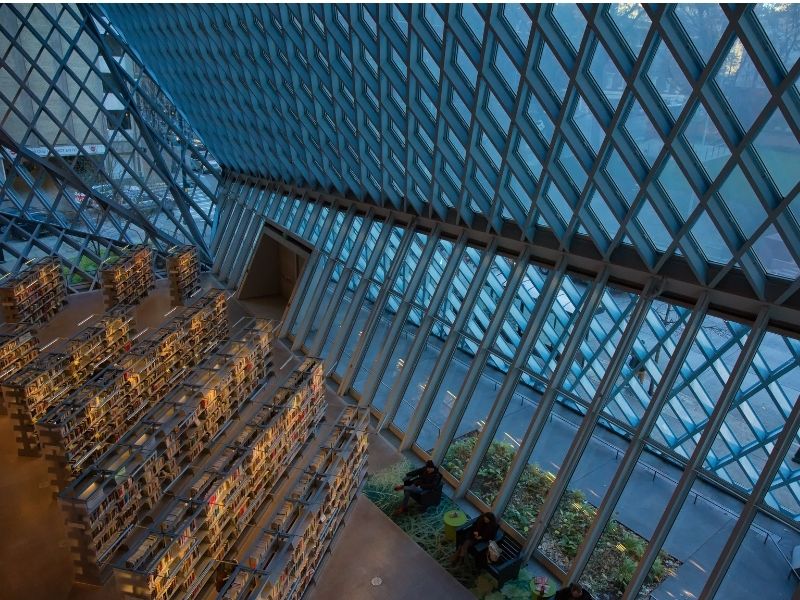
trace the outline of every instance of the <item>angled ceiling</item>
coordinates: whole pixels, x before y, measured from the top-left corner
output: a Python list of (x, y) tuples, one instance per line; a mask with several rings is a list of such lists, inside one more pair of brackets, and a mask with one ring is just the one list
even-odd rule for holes
[(798, 43), (794, 35), (800, 11), (795, 5), (350, 5), (108, 5), (103, 8), (225, 166), (234, 171), (341, 195), (536, 243), (536, 231), (550, 230), (568, 253), (578, 240), (591, 240), (598, 256), (613, 263), (616, 252), (633, 247), (647, 272), (669, 276), (676, 260), (699, 285), (715, 289), (731, 272), (744, 277), (747, 296), (779, 304), (797, 293), (800, 256), (798, 181)]

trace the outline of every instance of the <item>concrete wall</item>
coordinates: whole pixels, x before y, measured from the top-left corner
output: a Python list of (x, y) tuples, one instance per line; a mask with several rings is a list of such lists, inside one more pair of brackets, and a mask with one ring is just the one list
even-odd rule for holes
[(262, 235), (248, 272), (241, 286), (239, 293), (240, 300), (265, 296), (279, 295), (288, 300), (305, 264), (305, 258), (297, 254), (268, 235)]

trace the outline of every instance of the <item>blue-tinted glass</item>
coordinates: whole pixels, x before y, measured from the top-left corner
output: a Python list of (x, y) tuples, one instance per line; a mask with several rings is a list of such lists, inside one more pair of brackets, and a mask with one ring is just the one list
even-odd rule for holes
[(589, 144), (596, 155), (604, 139), (605, 134), (599, 123), (592, 113), (582, 96), (581, 96), (578, 102), (573, 116), (573, 120), (577, 129)]
[(539, 68), (542, 74), (562, 101), (568, 84), (568, 78), (566, 74), (546, 42), (543, 46), (539, 63)]
[(496, 49), (495, 60), (495, 66), (512, 92), (516, 94), (519, 85), (520, 79), (519, 71), (503, 48), (498, 42)]
[(797, 33), (800, 28), (800, 4), (792, 3), (764, 3), (755, 5), (754, 12), (765, 31), (769, 41), (782, 61), (787, 72), (791, 69), (800, 57), (800, 45), (797, 38)]
[(627, 42), (634, 55), (638, 55), (642, 47), (645, 37), (650, 26), (651, 22), (644, 9), (640, 4), (634, 3), (629, 4), (611, 4), (608, 9), (610, 16), (622, 35), (623, 39)]
[(564, 198), (557, 186), (553, 184), (551, 184), (548, 189), (547, 194), (547, 198), (560, 216), (564, 225), (568, 224), (572, 218), (573, 212), (572, 208)]
[(644, 111), (638, 101), (634, 101), (630, 111), (625, 120), (625, 128), (641, 152), (646, 161), (652, 166), (652, 165), (664, 145), (660, 136), (653, 126), (649, 118)]
[(664, 42), (661, 42), (654, 58), (648, 69), (648, 77), (674, 118), (679, 115), (685, 104), (687, 99), (691, 92), (691, 87), (682, 73), (675, 60)]
[(800, 275), (800, 269), (792, 257), (776, 228), (771, 224), (767, 229), (756, 241), (753, 245), (753, 250), (758, 260), (767, 272), (782, 278), (793, 279)]
[(630, 207), (639, 190), (639, 185), (617, 151), (613, 150), (607, 163), (605, 169), (621, 193), (623, 198)]
[(468, 126), (470, 124), (471, 116), (471, 112), (470, 110), (457, 92), (453, 91), (451, 93), (451, 103), (456, 110), (458, 115), (461, 117), (463, 124)]
[(458, 138), (456, 134), (452, 129), (448, 128), (447, 131), (447, 138), (454, 148), (458, 153), (462, 160), (465, 160), (466, 156), (466, 151), (464, 146)]
[(659, 181), (668, 195), (674, 208), (680, 216), (684, 223), (692, 212), (698, 205), (699, 201), (696, 195), (683, 173), (678, 166), (674, 158), (670, 157), (667, 161), (664, 168), (659, 176)]
[(493, 93), (489, 92), (487, 95), (487, 108), (490, 114), (495, 120), (503, 131), (506, 135), (510, 129), (511, 119), (501, 105), (497, 98)]
[(440, 70), (438, 65), (431, 55), (424, 46), (421, 46), (422, 59), (423, 63), (430, 72), (436, 82), (440, 77)]
[(709, 261), (721, 264), (726, 264), (731, 258), (731, 254), (729, 249), (722, 238), (717, 228), (704, 210), (690, 230), (697, 246)]
[(548, 143), (553, 136), (554, 128), (551, 120), (534, 93), (531, 91), (529, 94), (527, 110), (526, 113), (532, 124), (537, 127)]
[(423, 7), (423, 14), (425, 19), (430, 25), (433, 30), (441, 42), (443, 40), (444, 30), (444, 23), (437, 10), (431, 4), (425, 4)]
[(483, 18), (473, 4), (464, 4), (461, 8), (461, 16), (466, 23), (478, 42), (482, 42), (485, 24)]
[(542, 171), (542, 165), (539, 159), (535, 154), (526, 141), (523, 136), (520, 136), (517, 145), (516, 152), (523, 163), (534, 177), (538, 180)]
[(684, 135), (708, 174), (712, 178), (716, 177), (730, 156), (730, 152), (708, 114), (705, 108), (701, 103), (684, 131)]
[(477, 80), (477, 70), (474, 64), (470, 60), (465, 51), (458, 45), (456, 47), (456, 63), (463, 73), (469, 83), (474, 87)]
[(480, 139), (480, 143), (482, 148), (486, 153), (494, 167), (499, 171), (501, 164), (501, 156), (497, 150), (486, 135), (485, 133), (481, 133)]
[[(524, 189), (518, 179), (512, 174), (510, 174), (508, 182), (509, 189), (512, 191), (521, 208), (527, 213), (531, 207), (531, 201), (529, 193)], [(533, 189), (529, 192), (533, 194)]]
[(703, 61), (708, 61), (722, 33), (728, 24), (728, 20), (718, 4), (700, 4), (678, 3), (675, 7), (675, 13), (687, 34)]
[(800, 170), (798, 166), (798, 157), (800, 157), (800, 145), (779, 110), (775, 110), (755, 140), (754, 145), (760, 157), (781, 194), (786, 196), (791, 191), (800, 179)]
[(531, 21), (521, 4), (502, 4), (502, 14), (518, 38), (518, 42), (524, 46), (527, 44), (531, 28)]
[(578, 188), (580, 190), (585, 186), (588, 178), (586, 172), (576, 157), (567, 143), (563, 143), (559, 159), (566, 172)]
[(740, 168), (736, 166), (720, 188), (720, 194), (724, 203), (737, 226), (744, 236), (750, 237), (766, 218), (766, 213)]
[(586, 22), (577, 5), (568, 3), (560, 3), (552, 6), (552, 13), (554, 18), (569, 40), (572, 46), (576, 51), (580, 46), (581, 40), (586, 26)]
[(619, 222), (610, 209), (605, 200), (599, 192), (595, 191), (592, 195), (589, 206), (592, 212), (597, 218), (602, 227), (611, 239), (615, 237), (619, 229)]
[(749, 129), (769, 99), (770, 94), (758, 73), (752, 60), (740, 40), (738, 38), (733, 45), (717, 73), (715, 80), (733, 110), (734, 115), (745, 130)]
[(661, 220), (651, 205), (648, 199), (641, 204), (641, 208), (636, 218), (640, 225), (656, 248), (663, 251), (668, 247), (672, 240), (672, 237), (663, 224)]
[(625, 86), (624, 79), (616, 67), (602, 44), (597, 43), (590, 66), (590, 73), (597, 84), (614, 110), (618, 104)]

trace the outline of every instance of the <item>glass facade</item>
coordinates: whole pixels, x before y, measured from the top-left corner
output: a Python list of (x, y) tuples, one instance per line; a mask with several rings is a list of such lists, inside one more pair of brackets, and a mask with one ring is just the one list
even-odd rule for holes
[(378, 428), (395, 435), (398, 446), (441, 463), (456, 496), (496, 512), (531, 557), (609, 597), (702, 598), (792, 594), (787, 558), (800, 542), (800, 463), (792, 460), (800, 442), (800, 198), (799, 6), (790, 4), (544, 5), (170, 5), (153, 8), (120, 4), (103, 6), (0, 7), (2, 142), (2, 268), (14, 271), (27, 256), (60, 253), (81, 286), (93, 282), (95, 262), (123, 243), (145, 241), (159, 249), (181, 240), (200, 245), (209, 268), (232, 288), (241, 283), (266, 224), (313, 248), (281, 325), (295, 349), (322, 356), (341, 393), (372, 409)]

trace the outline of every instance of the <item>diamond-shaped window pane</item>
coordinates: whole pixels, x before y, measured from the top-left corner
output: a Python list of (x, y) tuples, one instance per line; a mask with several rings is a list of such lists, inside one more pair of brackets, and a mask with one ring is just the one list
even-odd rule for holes
[(474, 37), (477, 42), (481, 42), (483, 38), (484, 28), (485, 26), (484, 19), (474, 5), (470, 4), (464, 4), (461, 8), (461, 18), (465, 21)]
[(796, 186), (800, 177), (800, 168), (798, 168), (798, 157), (800, 157), (800, 144), (788, 125), (780, 111), (776, 110), (767, 122), (755, 140), (754, 145), (760, 157), (781, 194), (786, 195)]
[(680, 216), (684, 223), (688, 220), (689, 216), (699, 203), (699, 201), (691, 186), (673, 158), (671, 156), (667, 161), (664, 168), (659, 176), (659, 181), (670, 198), (672, 205)]
[(623, 161), (618, 152), (614, 150), (606, 164), (605, 169), (608, 174), (616, 185), (626, 203), (630, 207), (638, 192), (640, 187), (633, 175)]
[(627, 43), (634, 55), (638, 55), (641, 49), (650, 26), (651, 22), (644, 9), (639, 3), (627, 3), (625, 4), (613, 4), (608, 7), (609, 14), (622, 35), (622, 37)]
[(766, 3), (755, 5), (754, 12), (766, 33), (767, 38), (782, 61), (785, 68), (788, 72), (800, 58), (800, 45), (797, 41), (797, 31), (800, 24), (800, 4), (790, 3)]
[(563, 143), (559, 159), (564, 169), (568, 175), (580, 190), (585, 186), (588, 179), (586, 172), (572, 151), (568, 143)]
[(634, 101), (625, 121), (625, 129), (626, 129), (645, 159), (651, 167), (663, 146), (663, 141), (639, 103), (638, 101)]
[(503, 131), (504, 133), (508, 133), (511, 123), (511, 119), (500, 103), (498, 99), (493, 93), (489, 92), (487, 95), (487, 107), (488, 111)]
[(590, 66), (590, 73), (593, 78), (613, 109), (616, 109), (625, 87), (625, 81), (602, 44), (597, 44), (592, 59)]
[(589, 206), (592, 212), (604, 230), (610, 238), (615, 237), (619, 229), (619, 221), (609, 207), (602, 195), (595, 191), (592, 195)]
[(732, 257), (731, 253), (713, 222), (705, 212), (702, 212), (692, 227), (691, 234), (698, 247), (704, 255), (709, 261), (721, 264), (726, 264)]
[(461, 46), (456, 45), (456, 63), (470, 85), (474, 87), (476, 83), (478, 74), (477, 69)]
[(527, 110), (526, 113), (531, 122), (541, 133), (548, 143), (552, 138), (554, 130), (553, 123), (532, 90), (529, 94)]
[(728, 24), (728, 19), (718, 4), (678, 3), (675, 7), (675, 13), (695, 48), (704, 62), (708, 61), (722, 34)]
[(577, 5), (569, 3), (561, 3), (552, 5), (552, 14), (559, 26), (566, 35), (574, 50), (578, 50), (586, 26), (586, 22)]
[(720, 188), (720, 194), (727, 209), (737, 227), (746, 238), (750, 237), (766, 218), (767, 214), (738, 165), (737, 165)]
[(499, 73), (512, 92), (516, 94), (520, 81), (520, 75), (516, 66), (499, 42), (496, 47), (495, 59), (494, 60), (496, 69)]
[(557, 95), (559, 99), (563, 100), (568, 84), (568, 78), (549, 46), (545, 42), (540, 56), (539, 67), (540, 71)]
[(647, 76), (660, 95), (673, 117), (677, 117), (683, 108), (691, 92), (691, 87), (682, 73), (677, 63), (664, 42), (660, 42), (655, 56), (648, 69)]
[(738, 38), (731, 48), (717, 73), (715, 80), (731, 107), (736, 118), (745, 130), (749, 129), (769, 99), (770, 95), (752, 60), (740, 40)]
[(800, 275), (800, 269), (788, 250), (779, 233), (775, 227), (770, 225), (762, 235), (753, 245), (753, 249), (759, 262), (768, 273), (784, 278), (790, 279), (794, 279)]
[(684, 131), (684, 136), (711, 179), (716, 177), (730, 156), (730, 151), (717, 130), (703, 104), (699, 105)]
[(542, 164), (539, 159), (526, 141), (523, 136), (520, 136), (517, 145), (516, 152), (522, 162), (534, 177), (537, 181), (541, 175), (542, 169)]
[(531, 28), (531, 21), (526, 12), (521, 4), (502, 4), (502, 13), (512, 30), (516, 34), (519, 43), (523, 46), (527, 45)]
[(649, 201), (644, 201), (642, 204), (636, 219), (640, 226), (645, 232), (650, 240), (656, 248), (663, 251), (668, 247), (672, 240), (672, 235), (667, 231), (658, 215), (652, 207)]
[(605, 133), (583, 98), (584, 97), (580, 97), (575, 109), (573, 116), (573, 121), (577, 129), (589, 144), (595, 154), (597, 154), (605, 136)]

